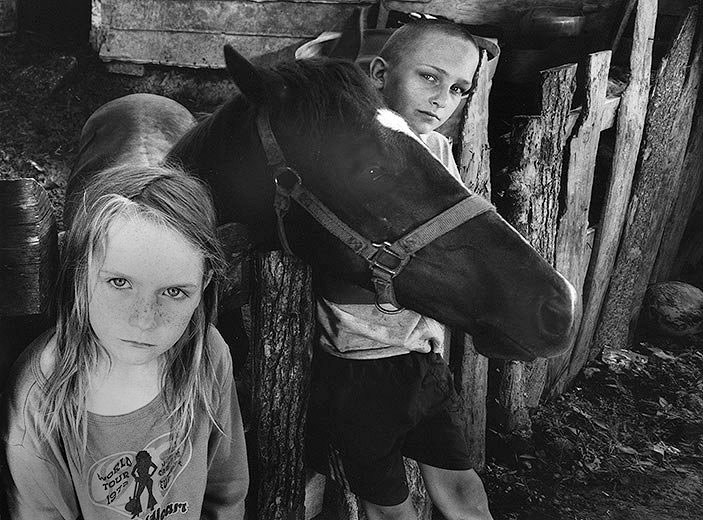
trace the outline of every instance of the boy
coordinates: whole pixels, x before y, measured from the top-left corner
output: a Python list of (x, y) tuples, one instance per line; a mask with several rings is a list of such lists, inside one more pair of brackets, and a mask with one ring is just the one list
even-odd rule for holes
[[(409, 310), (393, 314), (384, 313), (375, 307), (373, 293), (357, 287), (329, 281), (318, 282), (318, 298), (319, 348), (314, 355), (311, 395), (308, 420), (308, 453), (311, 463), (348, 487), (359, 496), (370, 520), (385, 518), (416, 519), (406, 484), (403, 455), (417, 460), (427, 489), (433, 502), (447, 519), (491, 519), (484, 489), (479, 477), (471, 467), (457, 399), (448, 367), (442, 359), (444, 328), (438, 322)], [(422, 20), (397, 29), (370, 64), (369, 74), (390, 107), (404, 117), (412, 129), (457, 179), (459, 175), (448, 140), (434, 130), (451, 116), (461, 100), (470, 94), (479, 58), (478, 48), (471, 35), (454, 23), (438, 20)]]

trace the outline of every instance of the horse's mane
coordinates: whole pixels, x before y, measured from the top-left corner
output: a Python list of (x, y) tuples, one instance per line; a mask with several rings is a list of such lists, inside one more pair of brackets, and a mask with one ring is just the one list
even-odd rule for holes
[[(313, 58), (278, 65), (261, 71), (266, 83), (262, 88), (278, 88), (283, 99), (280, 110), (288, 122), (308, 134), (322, 135), (336, 128), (355, 128), (368, 124), (378, 108), (385, 106), (382, 96), (361, 69), (353, 62), (328, 58)], [(253, 116), (254, 112), (243, 95), (237, 94), (210, 116), (191, 129), (170, 152), (173, 156), (189, 157), (189, 151), (202, 149), (211, 137), (212, 128), (218, 119), (239, 119), (248, 109)]]
[(321, 133), (334, 126), (363, 124), (368, 121), (378, 108), (385, 106), (383, 99), (366, 74), (353, 62), (328, 58), (314, 58), (288, 63), (281, 63), (271, 71), (280, 78), (287, 92), (285, 96), (290, 102), (284, 103), (282, 110), (290, 121), (296, 122), (298, 126), (307, 130), (318, 129)]

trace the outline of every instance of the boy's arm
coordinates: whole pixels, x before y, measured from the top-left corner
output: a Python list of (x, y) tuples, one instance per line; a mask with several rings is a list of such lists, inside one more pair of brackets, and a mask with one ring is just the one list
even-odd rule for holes
[(222, 382), (220, 386), (220, 400), (215, 417), (222, 431), (214, 427), (210, 436), (208, 451), (208, 467), (207, 484), (203, 502), (202, 519), (215, 519), (240, 520), (244, 518), (244, 502), (248, 491), (249, 479), (248, 465), (242, 420), (233, 375), (231, 358), (228, 347), (217, 330), (211, 327), (211, 332), (208, 336), (213, 351), (224, 351), (223, 359), (218, 368), (218, 376)]

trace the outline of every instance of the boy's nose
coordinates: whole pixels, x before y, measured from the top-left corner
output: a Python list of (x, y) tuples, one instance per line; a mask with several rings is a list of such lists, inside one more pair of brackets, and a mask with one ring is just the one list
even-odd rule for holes
[(439, 108), (445, 108), (447, 104), (448, 94), (444, 89), (438, 89), (433, 95), (430, 100), (433, 105)]
[(141, 298), (135, 301), (130, 314), (128, 324), (142, 330), (148, 330), (154, 328), (157, 324), (158, 304), (154, 298)]

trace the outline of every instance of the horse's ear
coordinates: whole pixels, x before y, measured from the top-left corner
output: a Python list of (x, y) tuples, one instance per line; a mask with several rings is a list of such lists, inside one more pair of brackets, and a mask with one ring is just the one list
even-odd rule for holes
[(235, 83), (244, 96), (251, 102), (257, 105), (265, 104), (266, 100), (266, 84), (259, 69), (238, 52), (231, 45), (227, 44), (224, 47), (224, 51), (226, 66)]

